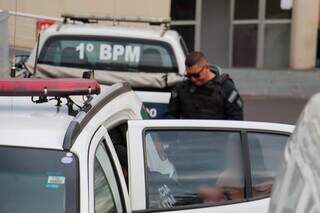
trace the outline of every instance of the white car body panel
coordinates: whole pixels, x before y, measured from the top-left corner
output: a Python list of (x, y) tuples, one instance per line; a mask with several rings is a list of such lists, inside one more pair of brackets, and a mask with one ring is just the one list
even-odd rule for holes
[[(73, 121), (80, 121), (86, 118), (85, 125), (81, 127), (81, 131), (76, 137), (70, 151), (77, 156), (79, 160), (80, 194), (80, 213), (94, 213), (94, 208), (93, 161), (95, 148), (102, 137), (106, 139), (108, 148), (110, 152), (110, 158), (114, 159), (115, 168), (114, 172), (118, 174), (120, 182), (118, 187), (121, 188), (127, 212), (142, 210), (146, 210), (146, 198), (145, 163), (142, 139), (142, 133), (145, 128), (152, 127), (171, 128), (169, 127), (186, 128), (243, 129), (281, 132), (290, 134), (294, 127), (290, 125), (253, 122), (196, 120), (141, 120), (142, 103), (134, 92), (129, 91), (110, 97), (110, 100), (104, 100), (107, 94), (112, 94), (123, 86), (118, 84), (113, 86), (108, 89), (103, 89), (101, 95), (94, 98), (91, 103), (93, 107), (99, 105), (100, 107), (92, 114), (89, 118), (83, 113), (79, 113), (75, 118), (67, 114), (67, 107), (63, 105), (59, 110), (55, 107), (56, 101), (37, 105), (30, 102), (30, 98), (20, 97), (14, 98), (0, 97), (0, 133), (1, 135), (0, 146), (12, 146), (47, 149), (64, 150), (63, 144), (69, 125)], [(128, 122), (127, 143), (128, 148), (129, 190), (130, 196), (128, 193), (126, 184), (122, 173), (120, 164), (114, 148), (108, 134), (108, 130), (124, 122)], [(220, 213), (224, 212), (228, 213), (239, 212), (266, 212), (268, 208), (269, 198), (264, 199), (218, 206), (206, 207), (200, 206), (193, 209), (185, 209), (169, 212), (211, 212)]]

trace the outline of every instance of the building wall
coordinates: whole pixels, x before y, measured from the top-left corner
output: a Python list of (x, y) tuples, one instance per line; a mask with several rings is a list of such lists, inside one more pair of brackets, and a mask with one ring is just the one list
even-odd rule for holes
[[(0, 9), (3, 10), (15, 11), (37, 15), (59, 17), (64, 13), (69, 13), (81, 15), (90, 15), (101, 16), (105, 15), (126, 16), (162, 17), (165, 18), (169, 17), (170, 7), (170, 0), (160, 0), (162, 1), (154, 0), (90, 0), (92, 1), (85, 0), (29, 0), (0, 0)], [(34, 19), (18, 17), (16, 19), (11, 16), (9, 20), (10, 44), (20, 48), (31, 48), (34, 46), (36, 35), (36, 20)]]
[(229, 41), (230, 19), (230, 1), (221, 1), (203, 0), (202, 5), (202, 12), (201, 35), (201, 49), (207, 57), (210, 63), (218, 65), (222, 67), (228, 67), (229, 59)]

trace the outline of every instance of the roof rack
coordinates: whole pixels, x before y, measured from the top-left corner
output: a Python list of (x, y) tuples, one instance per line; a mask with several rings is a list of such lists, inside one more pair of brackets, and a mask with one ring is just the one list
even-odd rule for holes
[(171, 20), (169, 19), (160, 18), (146, 17), (126, 16), (80, 16), (69, 14), (63, 14), (60, 16), (64, 19), (63, 23), (67, 23), (69, 21), (87, 23), (98, 23), (98, 21), (108, 21), (113, 22), (114, 25), (119, 23), (121, 22), (142, 23), (147, 23), (151, 25), (162, 25), (166, 27), (170, 27)]

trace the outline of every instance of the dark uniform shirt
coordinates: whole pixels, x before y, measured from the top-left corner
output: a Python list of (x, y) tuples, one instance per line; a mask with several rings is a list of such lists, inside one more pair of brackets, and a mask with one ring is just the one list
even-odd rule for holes
[(168, 111), (166, 115), (167, 118), (198, 119), (214, 119), (237, 120), (243, 120), (243, 102), (233, 82), (228, 75), (221, 75), (217, 74), (215, 78), (209, 81), (204, 85), (199, 87), (195, 86), (190, 80), (186, 80), (178, 84), (172, 91), (170, 101), (168, 107)]

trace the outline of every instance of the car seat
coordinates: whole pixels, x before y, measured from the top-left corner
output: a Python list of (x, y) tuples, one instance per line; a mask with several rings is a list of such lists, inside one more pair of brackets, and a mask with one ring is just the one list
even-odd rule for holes
[[(163, 66), (161, 54), (159, 50), (152, 48), (148, 48), (143, 50), (140, 62), (140, 67), (144, 70), (147, 68), (153, 67), (156, 68), (160, 68)], [(156, 71), (158, 70), (154, 70), (152, 71)]]
[(84, 58), (85, 59), (80, 59), (79, 53), (77, 51), (75, 47), (67, 47), (63, 49), (61, 53), (60, 64), (62, 66), (76, 66), (76, 67), (80, 65), (82, 68), (82, 66), (87, 64), (87, 59), (86, 54)]

